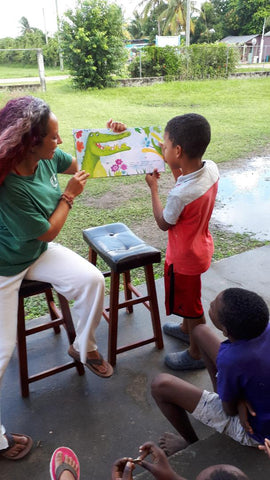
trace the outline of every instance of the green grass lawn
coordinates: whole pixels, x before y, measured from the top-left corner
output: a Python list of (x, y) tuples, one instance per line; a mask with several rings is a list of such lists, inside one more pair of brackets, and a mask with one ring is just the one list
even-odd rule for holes
[[(23, 67), (19, 64), (11, 64), (7, 65), (3, 64), (0, 64), (0, 79), (13, 78), (39, 77), (38, 65), (35, 66), (31, 65), (27, 65)], [(67, 70), (62, 71), (58, 68), (46, 67), (45, 72), (46, 77), (50, 76), (63, 75), (68, 74)]]
[[(258, 153), (270, 143), (270, 124), (269, 120), (270, 102), (270, 78), (250, 78), (246, 79), (212, 80), (177, 82), (171, 82), (143, 87), (127, 87), (99, 90), (75, 91), (69, 80), (47, 83), (47, 92), (34, 93), (47, 101), (59, 120), (60, 131), (63, 141), (63, 149), (74, 154), (74, 147), (72, 133), (72, 128), (104, 127), (110, 117), (125, 122), (129, 127), (159, 124), (164, 128), (168, 120), (174, 116), (189, 112), (194, 112), (204, 115), (210, 122), (212, 129), (212, 139), (205, 156), (218, 163), (245, 157), (254, 152)], [(110, 178), (95, 180), (89, 180), (83, 194), (77, 199), (65, 225), (57, 240), (86, 257), (87, 247), (82, 238), (82, 228), (118, 221), (124, 222), (139, 235), (142, 223), (149, 230), (156, 228), (153, 218), (149, 193), (145, 187), (145, 181), (143, 175), (123, 178)], [(213, 232), (215, 243), (215, 259), (223, 258), (263, 244), (250, 236), (230, 233), (217, 230)], [(16, 93), (0, 90), (0, 106), (3, 106), (8, 99), (15, 95), (32, 94), (28, 91)], [(40, 302), (33, 304), (31, 299), (29, 303), (29, 310), (38, 314), (42, 313)], [(162, 264), (155, 267), (156, 278), (162, 276), (163, 268)], [(62, 175), (60, 181), (63, 189), (68, 179)], [(142, 277), (140, 272), (136, 275), (135, 282), (140, 284)], [(164, 240), (160, 246), (164, 257), (165, 250)], [(111, 202), (105, 202), (106, 195), (111, 197)], [(167, 192), (163, 192), (162, 197), (165, 202)], [(167, 178), (171, 174), (165, 173), (163, 178)], [(159, 244), (159, 235), (157, 231), (157, 244)]]

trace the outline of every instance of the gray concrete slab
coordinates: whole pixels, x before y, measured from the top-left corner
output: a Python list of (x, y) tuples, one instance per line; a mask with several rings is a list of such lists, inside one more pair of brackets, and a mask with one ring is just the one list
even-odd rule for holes
[[(102, 379), (87, 371), (83, 377), (78, 377), (75, 368), (32, 384), (30, 388), (30, 397), (24, 400), (20, 395), (17, 355), (15, 351), (3, 381), (2, 406), (2, 418), (8, 430), (12, 432), (22, 432), (31, 435), (34, 441), (32, 452), (23, 461), (15, 462), (0, 459), (0, 480), (25, 480), (32, 479), (47, 480), (49, 476), (49, 460), (54, 449), (61, 445), (66, 445), (74, 449), (80, 458), (82, 470), (81, 480), (97, 480), (110, 478), (111, 463), (117, 458), (126, 455), (137, 456), (138, 446), (147, 440), (157, 441), (162, 433), (171, 429), (169, 424), (162, 416), (151, 398), (150, 389), (151, 380), (159, 372), (169, 371), (164, 365), (163, 360), (165, 353), (185, 348), (184, 344), (166, 336), (164, 337), (165, 349), (159, 352), (152, 344), (119, 355), (114, 375), (109, 379)], [(214, 263), (203, 276), (203, 302), (207, 312), (210, 301), (222, 290), (230, 286), (239, 286), (257, 291), (270, 304), (269, 276), (270, 262), (270, 245)], [(28, 341), (29, 361), (32, 371), (58, 362), (63, 362), (67, 349), (67, 340), (64, 332), (56, 336), (51, 332), (43, 332), (35, 337), (30, 337)], [(132, 315), (120, 314), (119, 331), (119, 344), (130, 338), (135, 340), (149, 335), (151, 331), (148, 311), (139, 304)], [(218, 463), (222, 462), (223, 445), (227, 452), (226, 457), (233, 463), (237, 462), (238, 455), (235, 442), (229, 442), (221, 436), (219, 449), (215, 451), (214, 459), (211, 449), (205, 448), (205, 461)], [(202, 388), (212, 388), (206, 371), (195, 372), (178, 372), (178, 376), (191, 382)], [(103, 318), (97, 334), (99, 348), (106, 356), (107, 344), (107, 324)], [(163, 280), (157, 280), (157, 288), (162, 324), (166, 321), (164, 307)], [(207, 439), (214, 432), (194, 421), (200, 439)], [(194, 461), (187, 460), (185, 474), (190, 480), (194, 472)], [(198, 452), (195, 457), (198, 468), (204, 464), (198, 443)], [(255, 462), (253, 475), (258, 471)], [(250, 449), (244, 449), (248, 458)]]

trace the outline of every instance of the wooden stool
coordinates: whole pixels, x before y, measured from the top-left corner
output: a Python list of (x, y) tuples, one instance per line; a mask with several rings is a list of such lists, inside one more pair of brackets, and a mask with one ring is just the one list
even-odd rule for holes
[[(82, 363), (74, 361), (43, 371), (29, 377), (28, 372), (27, 347), (26, 337), (48, 329), (53, 328), (56, 334), (60, 332), (60, 325), (63, 325), (67, 333), (69, 344), (72, 344), (76, 336), (74, 327), (68, 302), (64, 296), (58, 294), (61, 311), (60, 313), (54, 302), (52, 291), (53, 286), (49, 283), (39, 281), (23, 280), (19, 293), (18, 318), (17, 335), (21, 389), (22, 397), (29, 397), (29, 384), (41, 379), (76, 366), (79, 375), (84, 375), (84, 367)], [(38, 326), (26, 329), (24, 306), (24, 299), (39, 294), (45, 294), (48, 306), (50, 317), (50, 322), (39, 324)]]
[[(104, 309), (103, 315), (109, 324), (108, 351), (108, 361), (113, 367), (116, 363), (116, 355), (123, 352), (154, 342), (159, 350), (163, 348), (163, 340), (153, 272), (153, 263), (159, 263), (161, 259), (160, 251), (144, 242), (138, 237), (123, 223), (115, 223), (87, 229), (83, 231), (83, 237), (89, 246), (89, 261), (95, 265), (98, 253), (112, 270), (102, 273), (106, 277), (110, 276), (110, 303), (109, 307)], [(127, 313), (133, 313), (133, 305), (143, 303), (146, 308), (150, 311), (154, 336), (144, 340), (117, 348), (118, 322), (118, 310), (122, 308), (126, 308)], [(140, 267), (144, 267), (148, 295), (142, 296), (138, 290), (132, 285), (131, 281), (130, 270), (134, 269)], [(119, 292), (120, 274), (123, 274), (123, 278), (125, 298), (125, 302), (119, 303)], [(132, 293), (137, 297), (132, 299)]]

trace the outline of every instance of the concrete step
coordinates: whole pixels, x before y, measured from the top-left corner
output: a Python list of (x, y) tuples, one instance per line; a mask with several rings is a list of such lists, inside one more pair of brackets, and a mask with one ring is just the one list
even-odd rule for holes
[[(169, 458), (170, 464), (177, 474), (189, 480), (195, 480), (199, 472), (211, 465), (220, 464), (230, 464), (235, 466), (242, 470), (251, 480), (269, 480), (270, 476), (270, 460), (265, 453), (255, 448), (242, 446), (230, 438), (218, 433), (214, 433), (205, 439), (199, 441), (182, 451), (175, 454)], [(153, 476), (149, 472), (144, 470), (143, 473), (139, 473), (133, 477), (136, 480), (153, 480)]]

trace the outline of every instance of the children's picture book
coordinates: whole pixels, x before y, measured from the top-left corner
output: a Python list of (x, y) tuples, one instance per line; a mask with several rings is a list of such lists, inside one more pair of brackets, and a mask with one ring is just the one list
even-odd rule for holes
[(108, 129), (74, 129), (73, 133), (75, 144), (76, 156), (81, 169), (89, 173), (91, 178), (152, 173), (156, 169), (161, 172), (165, 170), (165, 166), (159, 142), (162, 142), (162, 129), (158, 126), (151, 126), (147, 127), (142, 127), (130, 128), (121, 133), (115, 133)]

